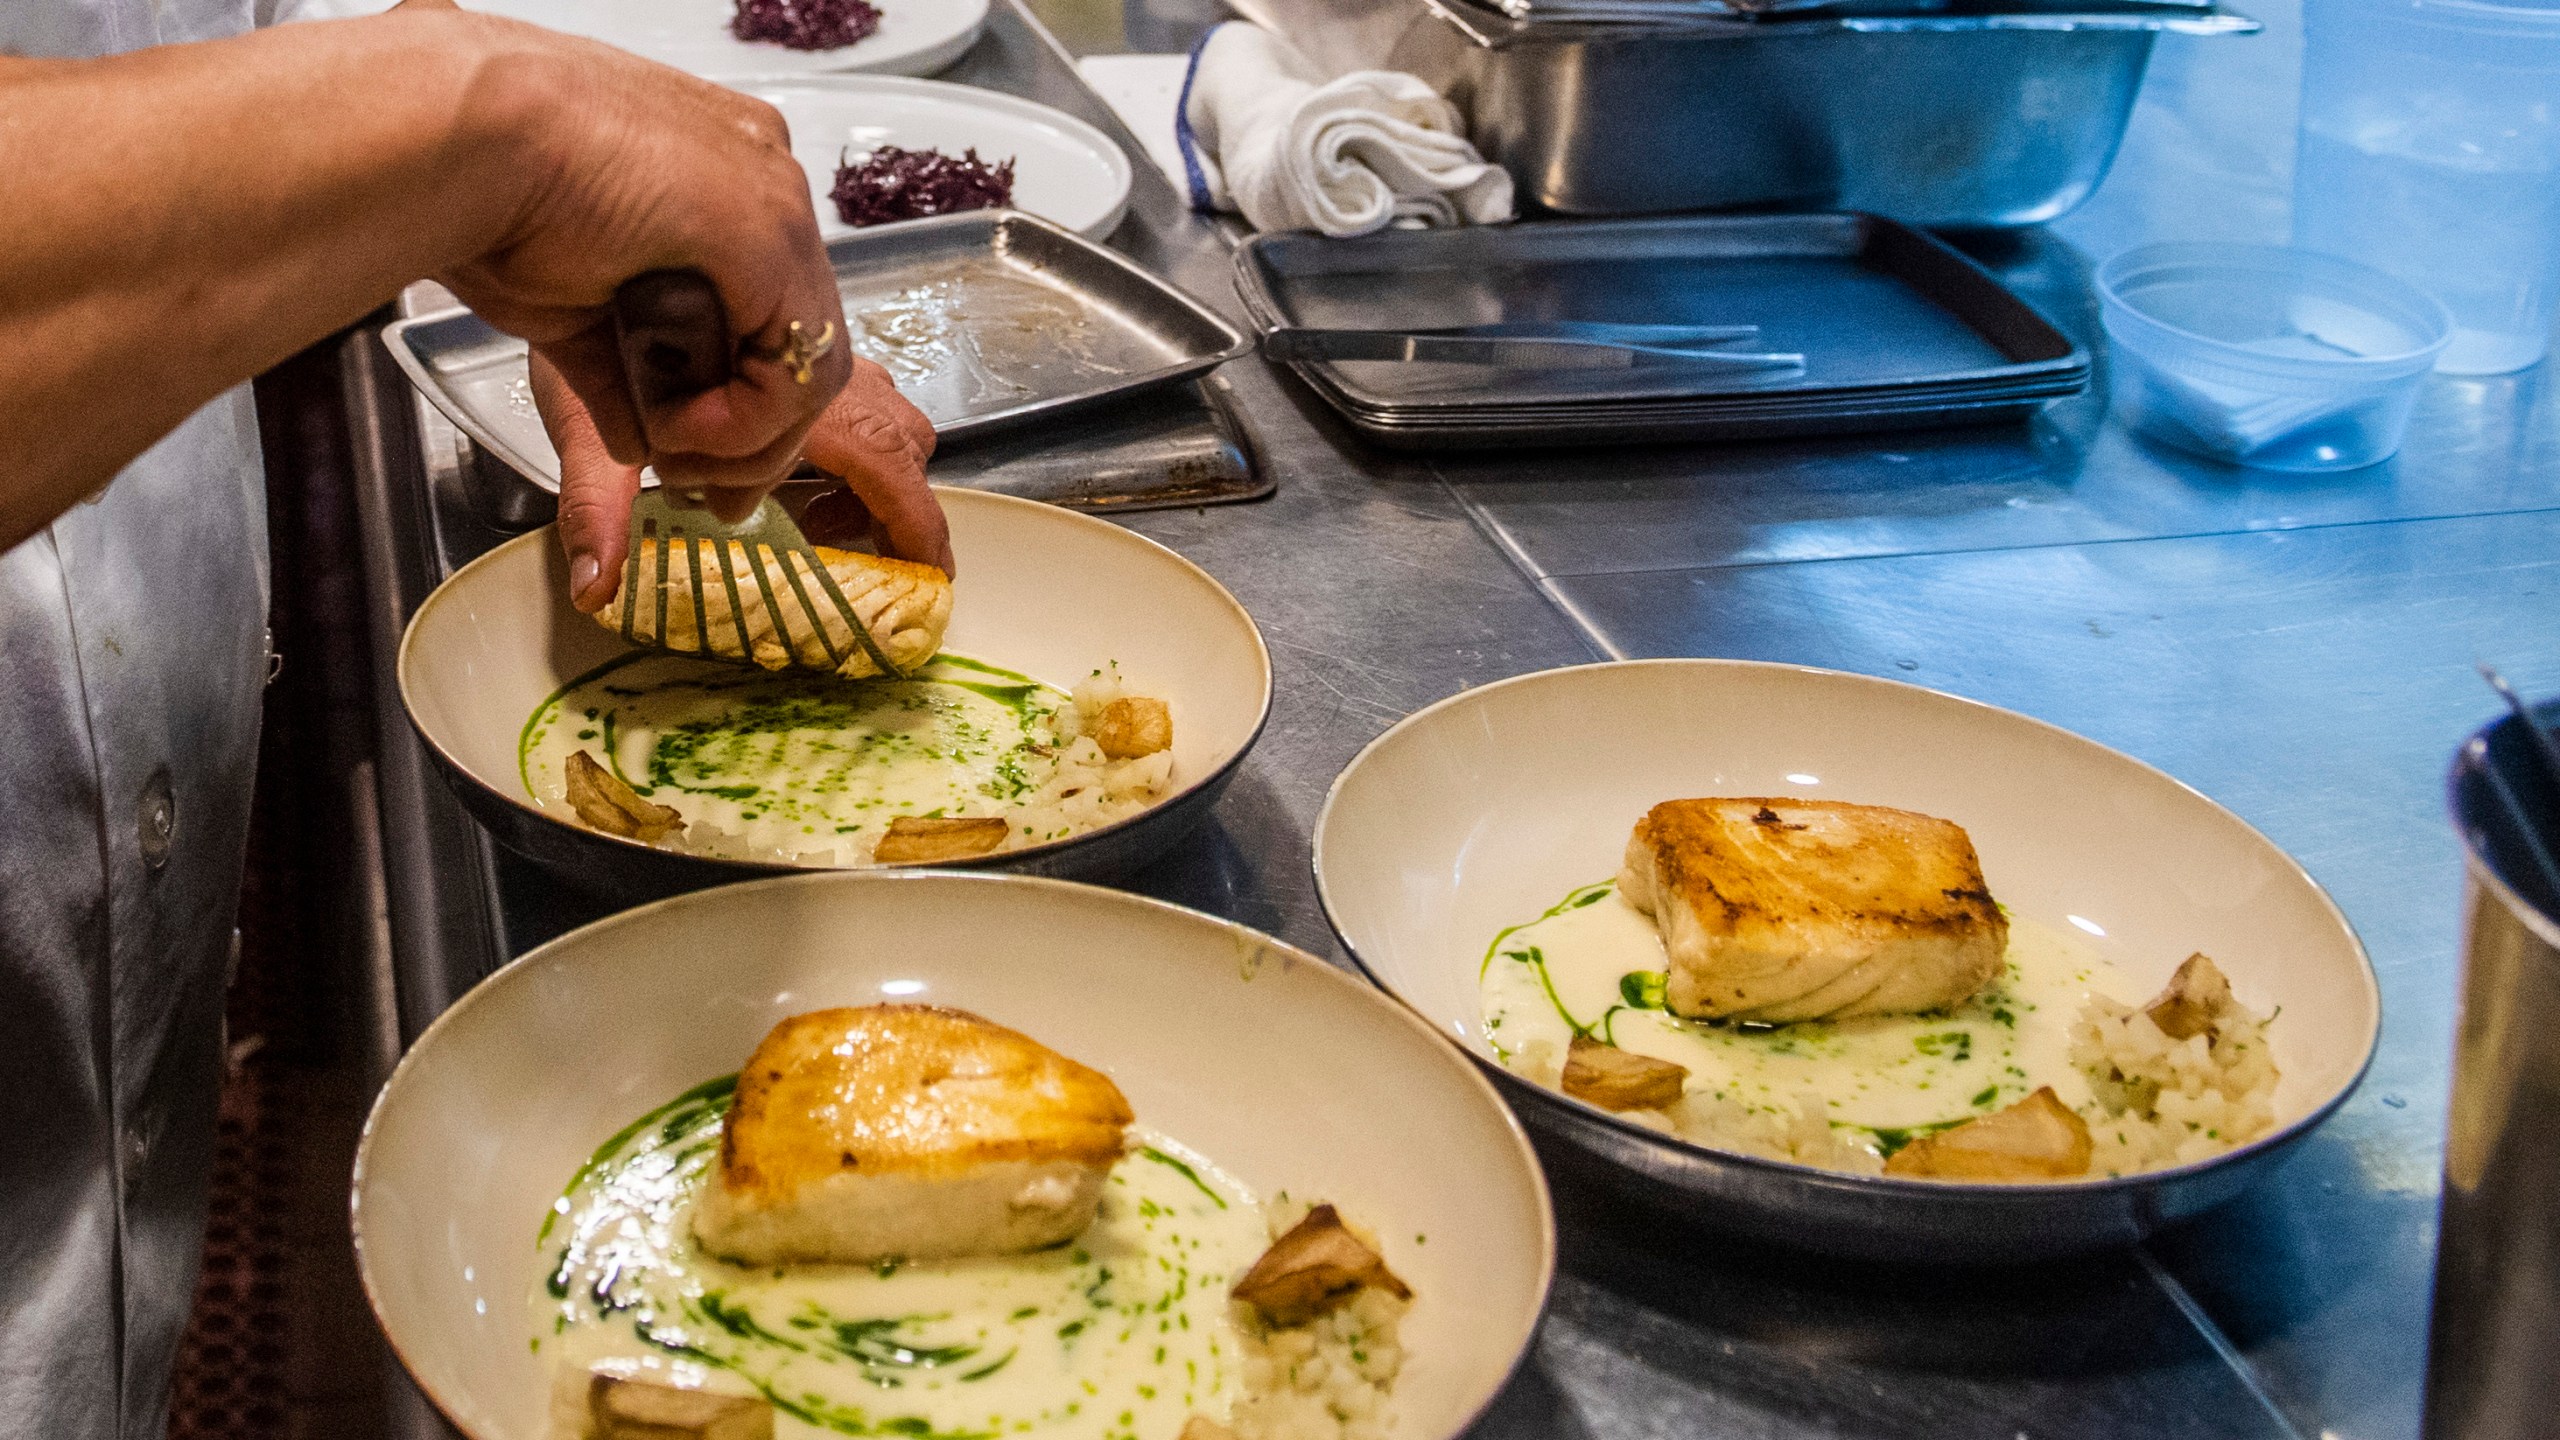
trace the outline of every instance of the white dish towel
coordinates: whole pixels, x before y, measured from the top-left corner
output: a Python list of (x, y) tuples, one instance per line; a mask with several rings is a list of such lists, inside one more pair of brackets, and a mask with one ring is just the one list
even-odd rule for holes
[(1332, 236), (1360, 235), (1395, 225), (1436, 227), (1508, 221), (1515, 215), (1512, 178), (1499, 167), (1486, 163), (1464, 136), (1456, 108), (1415, 76), (1391, 71), (1362, 70), (1327, 80), (1304, 56), (1269, 32), (1249, 23), (1232, 21), (1214, 28), (1194, 50), (1178, 114), (1178, 133), (1196, 208), (1238, 211), (1259, 231), (1313, 229)]

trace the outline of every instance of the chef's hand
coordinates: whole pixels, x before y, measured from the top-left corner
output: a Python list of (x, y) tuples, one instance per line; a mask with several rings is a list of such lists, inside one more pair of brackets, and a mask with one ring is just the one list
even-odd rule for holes
[[(954, 572), (947, 522), (925, 479), (925, 464), (936, 444), (930, 421), (898, 392), (885, 369), (856, 358), (849, 381), (805, 435), (806, 457), (820, 469), (843, 477), (882, 552)], [(605, 444), (591, 411), (557, 369), (537, 352), (531, 364), (532, 395), (561, 459), (559, 533), (572, 561), (572, 602), (588, 613), (601, 609), (616, 593), (627, 553), (629, 510), (640, 486), (640, 468), (617, 459)], [(823, 496), (802, 519), (812, 541), (843, 543), (866, 537), (827, 527)], [(596, 562), (593, 572), (579, 566), (581, 555)]]
[[(576, 400), (593, 452), (623, 470), (645, 463), (676, 484), (710, 490), (713, 511), (737, 519), (788, 473), (811, 427), (852, 372), (838, 294), (811, 206), (808, 184), (778, 113), (761, 101), (602, 45), (532, 31), (503, 37), (532, 47), (517, 63), (493, 62), (477, 99), (491, 108), (524, 107), (540, 122), (519, 127), (531, 140), (521, 161), (536, 177), (504, 244), (439, 277), (490, 324), (525, 338)], [(723, 386), (641, 412), (634, 404), (608, 306), (618, 286), (640, 273), (663, 269), (696, 270), (718, 291), (736, 346), (735, 378)], [(572, 585), (590, 595), (613, 568), (612, 557), (572, 541)], [(598, 494), (579, 536), (610, 533), (619, 549), (626, 503)], [(832, 336), (832, 347), (801, 371), (785, 355), (793, 324), (806, 337)]]

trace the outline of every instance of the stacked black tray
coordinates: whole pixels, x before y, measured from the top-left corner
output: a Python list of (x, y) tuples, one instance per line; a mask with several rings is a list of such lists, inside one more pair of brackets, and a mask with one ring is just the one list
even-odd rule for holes
[(2016, 417), (2087, 386), (2088, 355), (1971, 259), (1921, 231), (1866, 214), (1553, 221), (1444, 231), (1393, 231), (1344, 241), (1297, 233), (1259, 235), (1237, 252), (1238, 289), (1260, 327), (1423, 329), (1544, 320), (1760, 326), (1757, 348), (1804, 354), (1802, 371), (1738, 372), (1674, 365), (1559, 370), (1417, 361), (1308, 361), (1292, 367), (1359, 430), (1382, 444), (1409, 449), (1595, 444), (1835, 433), (1976, 423)]

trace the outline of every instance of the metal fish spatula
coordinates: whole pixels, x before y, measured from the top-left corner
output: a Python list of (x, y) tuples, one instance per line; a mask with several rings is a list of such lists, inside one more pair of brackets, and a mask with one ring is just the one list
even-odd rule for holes
[[(758, 664), (738, 573), (741, 560), (791, 668), (821, 669), (791, 625), (795, 615), (807, 624), (826, 658), (825, 673), (839, 673), (847, 657), (813, 601), (809, 582), (883, 676), (902, 676), (787, 510), (769, 494), (743, 521), (725, 522), (712, 513), (700, 492), (680, 492), (663, 484), (641, 492), (632, 508), (622, 586), (622, 636), (633, 644), (696, 656)], [(617, 290), (614, 307), (625, 369), (641, 414), (726, 383), (734, 367), (725, 312), (711, 283), (694, 271), (656, 271), (637, 276)], [(714, 654), (706, 601), (714, 583), (724, 592), (739, 651), (733, 658)], [(667, 633), (672, 589), (680, 584), (689, 599), (695, 645), (688, 650)], [(645, 633), (638, 624), (645, 592), (652, 624)], [(784, 605), (775, 572), (798, 605)], [(655, 555), (644, 578), (643, 549)], [(705, 577), (704, 548), (712, 557), (711, 576)], [(671, 563), (676, 552), (685, 558), (680, 572)]]
[[(724, 523), (694, 498), (677, 496), (663, 486), (642, 492), (633, 505), (624, 575), (623, 637), (632, 643), (700, 657), (758, 663), (737, 571), (741, 560), (788, 659), (784, 666), (839, 674), (849, 654), (820, 620), (822, 603), (833, 611), (860, 650), (885, 677), (904, 676), (854, 610), (820, 556), (779, 501), (768, 495), (744, 521)], [(734, 657), (714, 653), (706, 601), (713, 585), (724, 593), (739, 649)], [(694, 645), (688, 648), (666, 633), (672, 587), (681, 587), (690, 603)], [(795, 615), (804, 620), (827, 659), (821, 667), (791, 623)], [(646, 633), (638, 625), (641, 595), (647, 594), (652, 625)], [(655, 553), (644, 578), (643, 546)], [(704, 550), (712, 555), (711, 575), (705, 577)], [(671, 562), (676, 553), (685, 557), (680, 569)], [(786, 588), (797, 606), (782, 603)]]

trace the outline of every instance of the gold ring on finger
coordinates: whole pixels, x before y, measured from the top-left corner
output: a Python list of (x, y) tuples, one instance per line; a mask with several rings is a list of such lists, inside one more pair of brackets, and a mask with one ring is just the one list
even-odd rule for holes
[(836, 339), (836, 328), (833, 321), (826, 321), (813, 337), (802, 322), (796, 320), (789, 323), (784, 342), (774, 358), (787, 368), (796, 382), (804, 386), (811, 383), (814, 364), (833, 350)]

